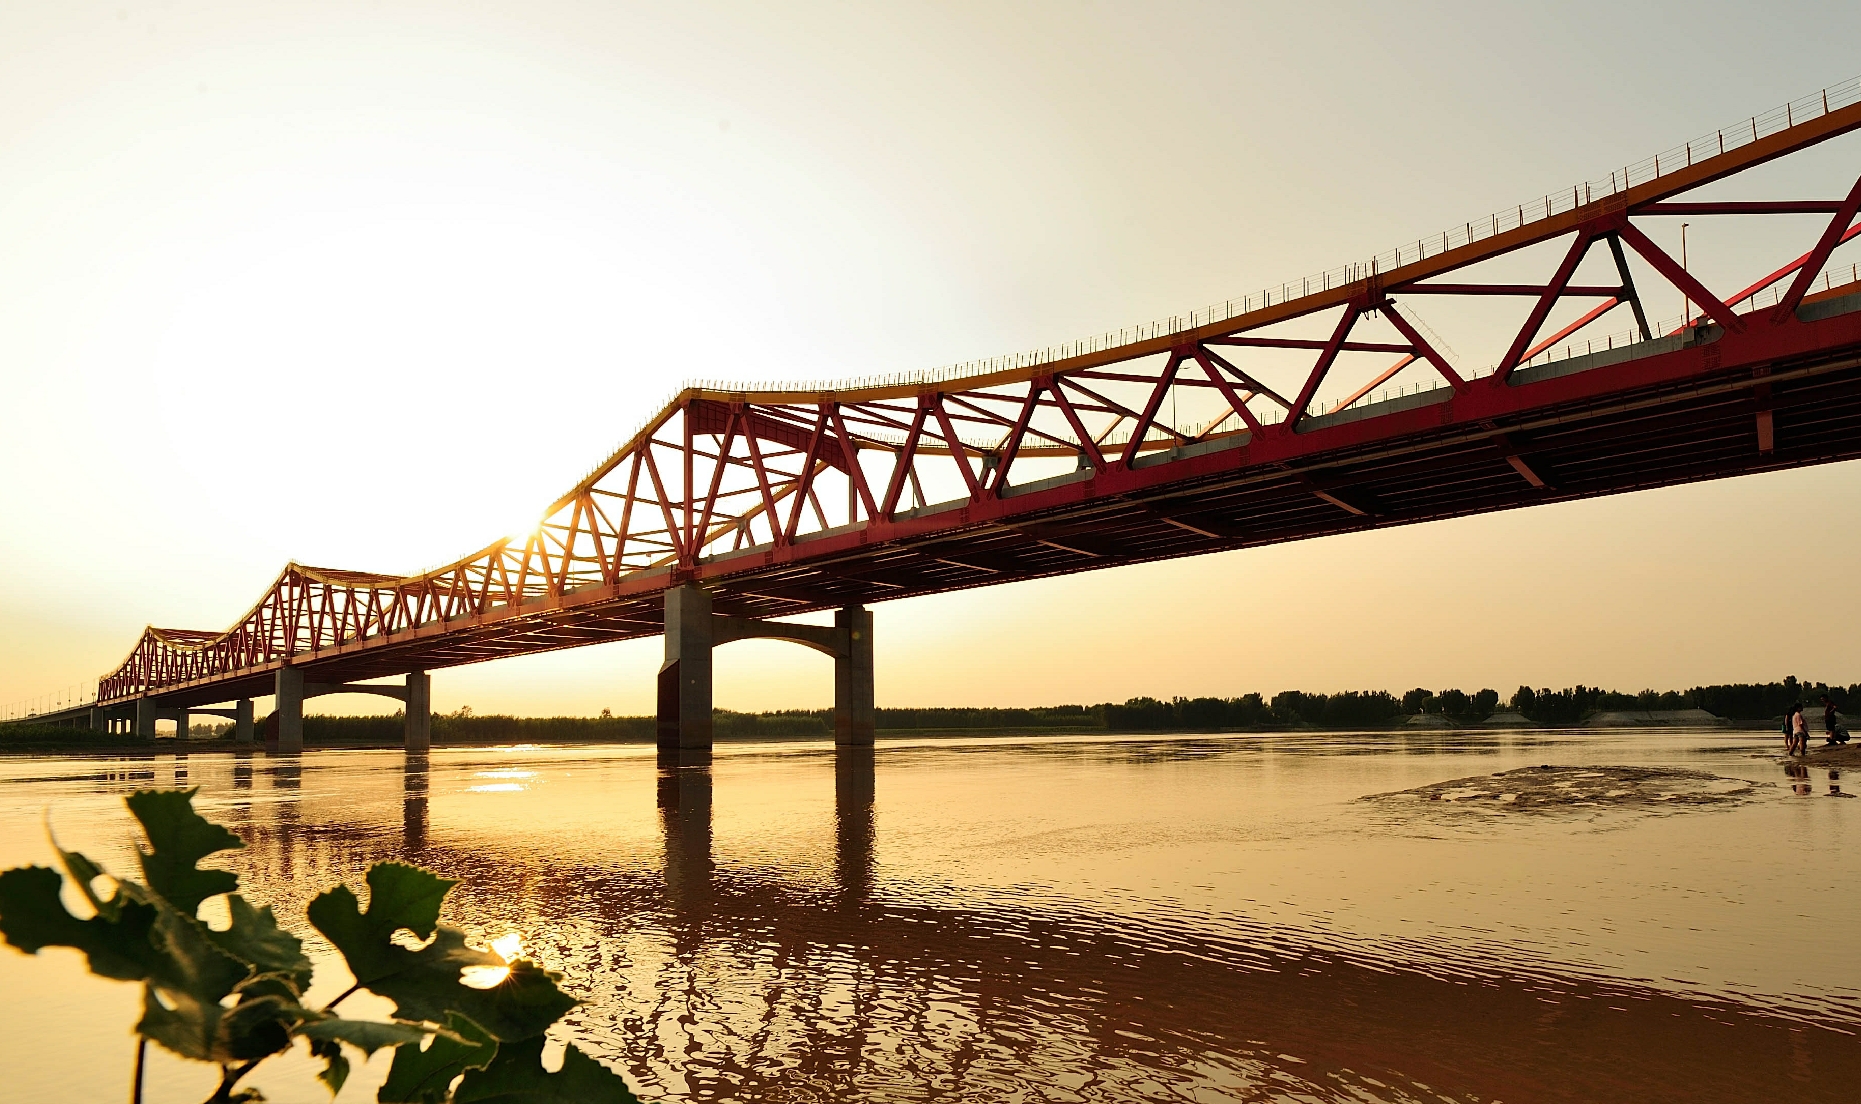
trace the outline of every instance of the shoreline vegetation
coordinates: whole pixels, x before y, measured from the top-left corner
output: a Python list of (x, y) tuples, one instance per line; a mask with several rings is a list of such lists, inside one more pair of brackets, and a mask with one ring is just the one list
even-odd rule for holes
[[(1352, 691), (1329, 694), (1283, 691), (1268, 699), (1256, 693), (1233, 698), (1133, 698), (1121, 703), (1023, 708), (959, 707), (877, 709), (877, 728), (882, 738), (1182, 733), (1386, 730), (1392, 732), (1491, 727), (1604, 727), (1717, 724), (1755, 728), (1775, 727), (1791, 703), (1815, 704), (1824, 692), (1843, 710), (1861, 699), (1861, 684), (1844, 686), (1801, 682), (1793, 677), (1774, 683), (1703, 686), (1681, 691), (1614, 692), (1580, 685), (1562, 690), (1521, 687), (1503, 703), (1496, 691)], [(560, 744), (651, 743), (656, 735), (652, 716), (532, 717), (476, 714), (466, 707), (433, 717), (432, 736), (435, 746), (490, 746), (515, 743)], [(144, 741), (77, 728), (7, 722), (0, 725), (0, 753), (143, 750), (179, 746), (171, 736)], [(751, 712), (715, 711), (715, 732), (718, 742), (830, 739), (833, 733), (832, 709)], [(397, 747), (402, 742), (402, 717), (397, 714), (367, 716), (305, 716), (305, 738), (309, 747)], [(186, 747), (202, 751), (233, 746), (230, 724), (193, 725)]]

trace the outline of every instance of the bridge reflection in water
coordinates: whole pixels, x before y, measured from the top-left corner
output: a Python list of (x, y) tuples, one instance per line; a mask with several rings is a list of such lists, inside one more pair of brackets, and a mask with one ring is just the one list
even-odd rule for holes
[[(710, 757), (675, 754), (656, 763), (657, 824), (587, 826), (584, 807), (576, 805), (577, 844), (556, 845), (501, 823), (469, 829), (430, 818), (430, 802), (455, 800), (463, 781), (524, 771), (437, 768), (424, 756), (406, 757), (395, 825), (392, 796), (341, 792), (370, 776), (356, 770), (324, 783), (299, 759), (238, 758), (227, 781), (249, 849), (240, 861), (264, 898), (300, 899), (306, 886), (351, 879), (371, 860), (406, 858), (465, 880), (448, 909), (453, 919), (486, 939), (513, 929), (587, 1001), (566, 1023), (580, 1041), (623, 1070), (645, 1097), (676, 1100), (1246, 1100), (1250, 1099), (1647, 1100), (1839, 1099), (1861, 1071), (1861, 1051), (1849, 1034), (1726, 1001), (1503, 964), (1446, 966), (1404, 957), (1398, 944), (1318, 947), (1294, 930), (1227, 915), (1216, 921), (1172, 909), (1134, 919), (1040, 892), (977, 894), (886, 879), (876, 776), (885, 752), (839, 747), (834, 756), (831, 861), (808, 868), (718, 858)], [(611, 786), (613, 815), (637, 816), (638, 793)], [(612, 862), (588, 858), (611, 834)]]

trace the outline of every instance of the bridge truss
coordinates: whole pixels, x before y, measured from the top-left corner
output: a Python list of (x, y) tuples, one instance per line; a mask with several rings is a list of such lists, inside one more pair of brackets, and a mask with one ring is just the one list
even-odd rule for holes
[[(270, 674), (286, 663), (339, 683), (662, 632), (665, 590), (694, 581), (709, 590), (720, 614), (767, 617), (1861, 456), (1861, 269), (1839, 274), (1835, 251), (1860, 233), (1861, 179), (1843, 197), (1678, 200), (1692, 190), (1756, 180), (1755, 170), (1861, 128), (1861, 85), (1854, 84), (1658, 158), (1359, 264), (1159, 324), (959, 373), (824, 387), (690, 386), (548, 511), (537, 529), (420, 576), (399, 576), (291, 565), (229, 631), (150, 629), (98, 689), (104, 703), (155, 693), (181, 706), (265, 693)], [(1777, 262), (1730, 295), (1708, 289), (1649, 230), (1677, 216), (1691, 221), (1771, 219), (1779, 226)], [(1479, 335), (1499, 334), (1489, 358), (1459, 353), (1441, 331)], [(1685, 307), (1673, 324), (1658, 324), (1654, 302)]]

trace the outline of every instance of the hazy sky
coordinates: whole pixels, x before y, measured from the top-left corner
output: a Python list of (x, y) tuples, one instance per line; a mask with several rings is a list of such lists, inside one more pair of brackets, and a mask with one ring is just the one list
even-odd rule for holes
[[(1042, 345), (1174, 313), (1364, 256), (1621, 165), (1861, 72), (1861, 4), (588, 3), (85, 3), (0, 4), (0, 704), (83, 682), (116, 665), (144, 625), (222, 629), (242, 613), (286, 563), (407, 572), (450, 560), (532, 520), (689, 377), (808, 378), (916, 369)], [(1597, 683), (1626, 689), (1784, 676), (1861, 681), (1861, 630), (1853, 601), (1861, 470), (1851, 464), (886, 604), (876, 608), (880, 705), (1024, 704), (1282, 689)], [(534, 713), (651, 710), (657, 639), (439, 672), (436, 707)], [(744, 642), (718, 652), (718, 704), (743, 709), (830, 704), (831, 665), (792, 646)], [(1775, 265), (1776, 242), (1694, 226), (1693, 268), (1722, 291)], [(1767, 176), (1811, 198), (1838, 197), (1861, 171), (1861, 137), (1848, 137)]]

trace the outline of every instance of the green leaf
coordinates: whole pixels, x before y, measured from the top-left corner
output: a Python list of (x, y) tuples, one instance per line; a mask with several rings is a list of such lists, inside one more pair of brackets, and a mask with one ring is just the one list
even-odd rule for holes
[(621, 1077), (572, 1045), (567, 1046), (560, 1071), (551, 1074), (541, 1066), (543, 1036), (521, 1042), (501, 1045), (495, 1059), (484, 1070), (468, 1072), (454, 1097), (454, 1104), (640, 1104)]
[[(554, 977), (527, 963), (514, 964), (506, 981), (490, 989), (475, 989), (459, 984), (464, 967), (505, 965), (498, 955), (467, 947), (461, 930), (436, 923), (439, 907), (454, 882), (403, 864), (381, 863), (369, 870), (370, 905), (363, 913), (350, 889), (341, 885), (317, 897), (307, 909), (310, 920), (343, 955), (358, 984), (395, 1002), (399, 1019), (444, 1023), (449, 1012), (462, 1012), (498, 1040), (509, 1041), (538, 1035), (577, 1002), (556, 989)], [(405, 928), (432, 942), (414, 951), (392, 942), (393, 934)]]
[(123, 898), (120, 892), (107, 899), (101, 898), (95, 891), (94, 882), (105, 873), (102, 868), (80, 853), (62, 850), (47, 823), (47, 833), (67, 872), (76, 886), (98, 914), (111, 921), (117, 920)]
[(33, 866), (0, 871), (0, 935), (19, 950), (33, 955), (46, 946), (69, 946), (86, 953), (92, 973), (116, 980), (143, 981), (164, 968), (163, 956), (152, 937), (158, 910), (139, 902), (122, 902), (115, 921), (102, 915), (80, 920), (69, 912), (60, 896), (61, 874), (49, 868)]
[(152, 984), (145, 986), (144, 1014), (136, 1030), (181, 1057), (224, 1064), (266, 1057), (290, 1047), (290, 1027), (308, 1013), (293, 1001), (273, 995), (244, 1000), (229, 1008), (185, 991), (158, 988)]
[[(446, 1012), (459, 1011), (503, 1043), (536, 1037), (580, 1002), (557, 988), (558, 974), (548, 972), (532, 963), (521, 960), (510, 964), (508, 977), (486, 990), (456, 984), (451, 990), (424, 986), (395, 986), (375, 991), (396, 1000), (403, 1018), (442, 1022)], [(442, 926), (439, 930), (442, 937), (449, 935), (463, 943), (463, 933)]]
[[(361, 911), (354, 893), (346, 886), (338, 886), (319, 895), (307, 908), (311, 923), (342, 953), (358, 984), (372, 989), (377, 982), (408, 971), (440, 967), (439, 956), (428, 954), (425, 961), (414, 962), (415, 952), (391, 942), (395, 933), (405, 928), (423, 939), (433, 937), (439, 907), (446, 893), (457, 883), (402, 863), (377, 863), (365, 875), (371, 892), (368, 911)], [(464, 966), (498, 964), (499, 960), (487, 952), (464, 952), (461, 940), (458, 961), (452, 967), (453, 980)]]
[(269, 906), (254, 907), (236, 893), (227, 897), (232, 924), (226, 931), (210, 931), (211, 937), (221, 950), (244, 962), (259, 973), (280, 975), (290, 979), (299, 995), (309, 988), (312, 974), (312, 965), (303, 953), (301, 941), (278, 925)]
[[(337, 903), (323, 906), (341, 913), (340, 928), (356, 942), (367, 945), (384, 944), (397, 931), (406, 928), (422, 940), (431, 939), (445, 895), (459, 882), (407, 864), (384, 862), (373, 865), (365, 875), (371, 897), (366, 913), (357, 911), (356, 898), (346, 886), (339, 886), (319, 896), (309, 907), (314, 911), (327, 899)], [(312, 921), (322, 928), (313, 914)]]
[[(152, 973), (151, 981), (166, 991), (182, 992), (202, 1001), (217, 1004), (249, 978), (251, 971), (247, 965), (220, 949), (211, 932), (199, 921), (175, 911), (158, 907), (152, 938), (157, 949), (165, 953), (158, 959), (159, 968)], [(128, 890), (141, 889), (132, 883), (123, 883)]]
[(350, 1071), (350, 1064), (335, 1041), (312, 1039), (309, 1044), (312, 1055), (325, 1059), (325, 1069), (318, 1074), (318, 1078), (325, 1083), (333, 1096), (339, 1093)]
[(432, 1033), (428, 1028), (406, 1023), (367, 1021), (331, 1017), (304, 1024), (297, 1033), (314, 1040), (340, 1041), (351, 1045), (369, 1055), (384, 1047), (395, 1047), (410, 1043), (418, 1043)]
[(249, 1060), (280, 1052), (290, 1047), (291, 1027), (309, 1013), (291, 997), (275, 994), (266, 994), (242, 999), (220, 1016), (214, 1052), (217, 1060)]
[(414, 1045), (405, 1045), (396, 1050), (388, 1078), (378, 1091), (377, 1100), (383, 1104), (442, 1104), (447, 1100), (452, 1082), (467, 1071), (485, 1068), (500, 1049), (495, 1039), (468, 1019), (454, 1012), (445, 1020), (454, 1038), (436, 1035), (424, 1051)]
[(243, 848), (243, 841), (228, 829), (206, 820), (192, 809), (192, 799), (197, 789), (135, 792), (125, 802), (142, 825), (154, 851), (139, 853), (147, 886), (185, 916), (193, 917), (204, 899), (234, 890), (238, 877), (228, 871), (198, 868), (198, 861), (213, 853)]
[[(182, 1057), (215, 1062), (239, 1061), (271, 1054), (289, 1045), (289, 1029), (306, 1014), (297, 1004), (297, 991), (285, 975), (253, 976), (249, 966), (221, 950), (212, 933), (198, 921), (165, 906), (160, 897), (139, 903), (158, 909), (151, 936), (158, 954), (148, 980), (149, 989), (140, 1031)], [(133, 883), (122, 883), (127, 893), (147, 892)], [(228, 1009), (224, 999), (238, 993), (240, 1002)]]

